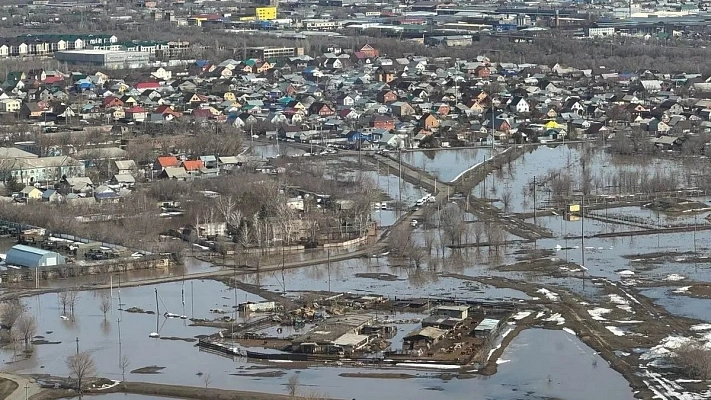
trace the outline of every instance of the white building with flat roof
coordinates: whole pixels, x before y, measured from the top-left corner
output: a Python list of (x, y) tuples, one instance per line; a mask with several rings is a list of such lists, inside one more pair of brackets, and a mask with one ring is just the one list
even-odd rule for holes
[(60, 51), (55, 53), (55, 59), (71, 64), (79, 64), (99, 66), (110, 69), (131, 68), (140, 68), (149, 65), (151, 55), (147, 52), (127, 51), (99, 50), (100, 49), (84, 49), (82, 50), (74, 50)]

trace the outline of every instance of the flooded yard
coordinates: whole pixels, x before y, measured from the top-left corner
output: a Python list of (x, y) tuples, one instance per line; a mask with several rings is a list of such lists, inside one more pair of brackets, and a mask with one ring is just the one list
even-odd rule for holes
[(442, 181), (449, 182), (453, 180), (466, 170), (478, 164), (483, 162), (485, 158), (489, 158), (491, 153), (491, 148), (467, 148), (465, 149), (447, 149), (429, 150), (411, 151), (402, 153), (402, 161), (416, 168), (422, 169), (437, 177)]

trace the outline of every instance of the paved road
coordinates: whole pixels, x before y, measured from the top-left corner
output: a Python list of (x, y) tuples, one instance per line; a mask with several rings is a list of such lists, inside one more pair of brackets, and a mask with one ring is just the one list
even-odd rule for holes
[(12, 393), (3, 400), (25, 400), (30, 398), (34, 395), (39, 393), (43, 390), (35, 382), (34, 380), (20, 376), (4, 373), (0, 373), (0, 378), (11, 380), (18, 384), (18, 388)]

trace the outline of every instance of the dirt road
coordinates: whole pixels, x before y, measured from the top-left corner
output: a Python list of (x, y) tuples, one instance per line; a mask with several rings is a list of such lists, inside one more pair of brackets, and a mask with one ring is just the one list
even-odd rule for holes
[(17, 386), (15, 390), (4, 398), (6, 400), (23, 400), (30, 399), (34, 395), (39, 393), (43, 390), (36, 384), (34, 380), (26, 378), (21, 376), (4, 373), (0, 373), (0, 378), (9, 381), (14, 382)]

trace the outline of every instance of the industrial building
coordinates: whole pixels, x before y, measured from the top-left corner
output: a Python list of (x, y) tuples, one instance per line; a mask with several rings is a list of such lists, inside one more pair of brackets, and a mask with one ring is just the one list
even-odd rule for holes
[(99, 66), (109, 69), (132, 68), (139, 68), (144, 67), (149, 64), (150, 58), (149, 52), (123, 51), (118, 51), (91, 49), (86, 49), (82, 50), (78, 50), (62, 51), (55, 53), (55, 58), (59, 61), (65, 62), (69, 64), (78, 64)]
[(28, 267), (40, 267), (60, 265), (67, 263), (65, 257), (58, 253), (29, 246), (19, 244), (12, 247), (8, 252), (6, 258), (6, 264), (15, 266)]
[(299, 56), (303, 56), (305, 53), (303, 47), (246, 47), (246, 54), (247, 58), (256, 58), (264, 60)]

